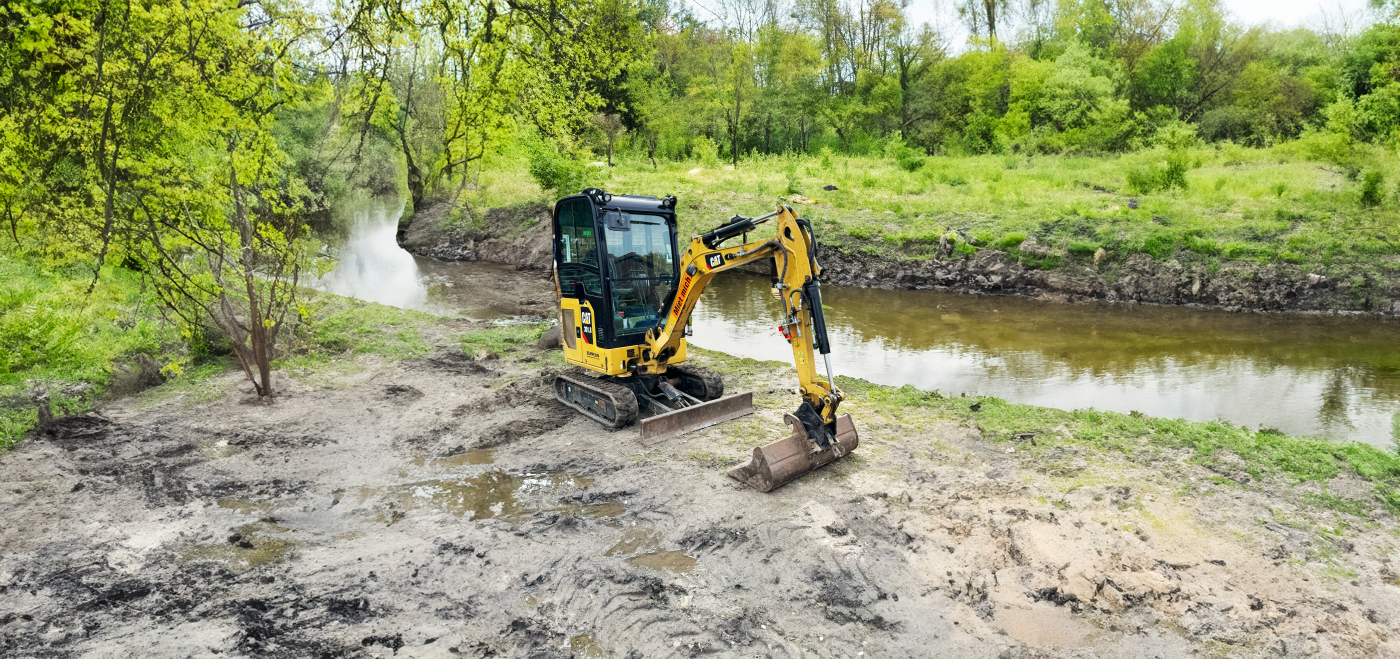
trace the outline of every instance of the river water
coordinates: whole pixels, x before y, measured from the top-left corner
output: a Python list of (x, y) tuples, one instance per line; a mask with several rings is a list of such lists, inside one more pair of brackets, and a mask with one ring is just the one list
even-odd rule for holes
[[(1131, 305), (1063, 305), (1018, 298), (823, 286), (835, 372), (889, 385), (909, 384), (949, 395), (990, 395), (1011, 401), (1064, 409), (1092, 408), (1200, 421), (1223, 420), (1253, 428), (1268, 427), (1295, 434), (1359, 440), (1388, 449), (1392, 444), (1392, 420), (1400, 407), (1400, 322), (1369, 318), (1236, 314), (1207, 310)], [(519, 306), (497, 296), (507, 278), (523, 276), (504, 266), (480, 263), (448, 263), (412, 256), (395, 242), (397, 214), (380, 210), (358, 213), (349, 238), (339, 250), (339, 263), (319, 288), (395, 306), (483, 319), (508, 319)], [(790, 362), (791, 350), (776, 330), (780, 311), (763, 277), (737, 273), (716, 278), (696, 309), (693, 344), (739, 356)]]

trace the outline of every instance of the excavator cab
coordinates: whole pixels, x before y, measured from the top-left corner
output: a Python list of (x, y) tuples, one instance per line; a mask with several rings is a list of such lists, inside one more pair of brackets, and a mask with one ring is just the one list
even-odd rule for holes
[[(786, 420), (793, 428), (792, 436), (755, 450), (752, 462), (729, 471), (732, 477), (766, 492), (855, 450), (859, 439), (849, 415), (836, 415), (842, 396), (832, 372), (821, 300), (815, 236), (811, 224), (787, 207), (756, 219), (735, 215), (729, 222), (682, 245), (678, 239), (674, 197), (613, 195), (594, 187), (559, 200), (552, 211), (554, 268), (564, 359), (579, 369), (556, 376), (556, 399), (611, 429), (623, 428), (642, 416), (640, 437), (645, 445), (753, 412), (752, 393), (724, 396), (723, 380), (712, 370), (685, 364), (691, 313), (709, 281), (719, 273), (766, 260), (774, 267), (773, 294), (785, 312), (780, 330), (791, 344), (803, 402)], [(775, 238), (725, 247), (724, 243), (776, 218)], [(817, 373), (817, 352), (826, 366), (825, 381)]]
[[(605, 375), (620, 376), (628, 373), (628, 360), (638, 358), (647, 331), (665, 322), (666, 300), (679, 278), (676, 225), (673, 202), (653, 197), (579, 194), (561, 199), (554, 208), (554, 248), (565, 360), (570, 363)], [(684, 347), (678, 353), (683, 361)]]

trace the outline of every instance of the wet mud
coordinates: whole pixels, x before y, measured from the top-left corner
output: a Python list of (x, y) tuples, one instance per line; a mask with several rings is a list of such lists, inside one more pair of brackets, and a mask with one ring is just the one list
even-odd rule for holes
[(786, 368), (731, 377), (729, 385), (759, 393), (757, 414), (645, 448), (632, 428), (612, 433), (567, 412), (550, 397), (548, 359), (475, 361), (447, 350), (429, 359), (392, 365), (364, 357), (363, 369), (319, 390), (287, 377), (282, 398), (258, 405), (237, 373), (220, 380), (223, 398), (195, 403), (157, 389), (109, 404), (90, 416), (61, 420), (0, 458), (0, 657), (916, 657), (1400, 657), (1400, 586), (1392, 556), (1399, 527), (1390, 513), (1369, 507), (1368, 484), (1339, 476), (1322, 493), (1353, 505), (1346, 513), (1308, 509), (1266, 478), (1229, 486), (1182, 454), (1140, 463), (1067, 450), (1037, 459), (982, 439), (974, 424), (849, 404), (863, 435), (857, 453), (768, 495), (752, 491), (724, 475), (727, 467), (786, 431), (780, 416), (796, 404)]

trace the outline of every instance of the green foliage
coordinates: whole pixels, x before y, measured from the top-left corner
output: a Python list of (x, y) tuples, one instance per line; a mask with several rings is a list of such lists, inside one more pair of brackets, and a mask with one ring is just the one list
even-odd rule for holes
[(574, 158), (561, 152), (555, 145), (544, 139), (537, 138), (530, 141), (528, 148), (528, 173), (542, 189), (552, 191), (558, 195), (573, 194), (584, 188), (587, 172), (585, 165)]
[(1365, 172), (1362, 181), (1359, 201), (1361, 205), (1370, 207), (1379, 206), (1382, 202), (1385, 194), (1383, 186), (1384, 182), (1384, 175), (1380, 170), (1372, 169)]
[(158, 358), (179, 342), (175, 330), (160, 319), (134, 273), (110, 266), (91, 294), (85, 292), (92, 275), (72, 267), (43, 267), (0, 248), (0, 451), (19, 439), (32, 428), (38, 417), (25, 398), (29, 386), (46, 386), (57, 413), (78, 413), (105, 390), (112, 374), (114, 361), (140, 352)]

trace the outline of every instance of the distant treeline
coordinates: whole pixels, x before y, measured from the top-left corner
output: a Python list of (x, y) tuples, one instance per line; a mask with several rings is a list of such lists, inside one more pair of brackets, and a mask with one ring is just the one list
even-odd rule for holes
[[(964, 0), (956, 9), (973, 37), (964, 51), (954, 55), (937, 29), (911, 24), (897, 0), (795, 0), (791, 5), (731, 0), (704, 16), (659, 5), (644, 6), (639, 14), (646, 38), (633, 63), (614, 78), (596, 83), (608, 113), (616, 113), (629, 133), (628, 145), (658, 158), (708, 157), (713, 150), (726, 161), (751, 153), (817, 152), (824, 148), (856, 154), (886, 147), (893, 136), (926, 153), (1044, 152), (1119, 152), (1151, 145), (1164, 129), (1177, 136), (1186, 128), (1201, 139), (1263, 146), (1298, 137), (1308, 130), (1327, 130), (1358, 141), (1394, 146), (1400, 138), (1400, 25), (1380, 20), (1362, 28), (1328, 30), (1247, 28), (1231, 22), (1219, 1), (1201, 0), (1174, 3), (1151, 0)], [(605, 130), (594, 142), (618, 141)], [(1373, 16), (1387, 16), (1382, 5)]]

